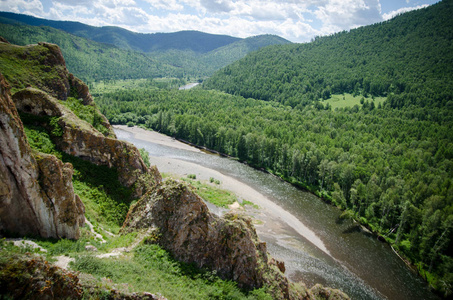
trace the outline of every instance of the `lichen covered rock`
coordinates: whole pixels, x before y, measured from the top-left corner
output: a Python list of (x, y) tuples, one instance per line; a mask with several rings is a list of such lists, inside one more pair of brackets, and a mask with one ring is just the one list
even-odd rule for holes
[(168, 180), (153, 191), (148, 193), (131, 208), (122, 229), (123, 233), (141, 229), (153, 229), (147, 242), (157, 242), (179, 260), (189, 263), (195, 263), (198, 267), (216, 270), (219, 276), (236, 281), (240, 287), (252, 289), (268, 285), (274, 293), (275, 298), (292, 299), (302, 299), (308, 295), (302, 286), (298, 291), (280, 271), (275, 261), (270, 259), (267, 252), (265, 243), (259, 241), (257, 234), (248, 217), (233, 213), (229, 213), (222, 217), (211, 214), (202, 199), (183, 183)]
[[(54, 117), (58, 118), (58, 124), (61, 130), (61, 136), (55, 139), (58, 148), (68, 154), (82, 158), (98, 165), (106, 165), (117, 169), (120, 183), (127, 187), (132, 187), (141, 176), (148, 173), (148, 169), (144, 163), (137, 148), (132, 144), (112, 138), (106, 137), (87, 122), (78, 118), (75, 114), (63, 105), (56, 99), (43, 91), (29, 87), (15, 93), (13, 97), (14, 102), (18, 110), (32, 115), (41, 116)], [(136, 196), (141, 196), (146, 189), (142, 188), (136, 190)]]
[[(33, 45), (22, 46), (12, 45), (0, 39), (0, 51), (8, 55), (11, 59), (5, 62), (10, 69), (15, 69), (15, 71), (4, 75), (12, 86), (14, 93), (26, 87), (33, 87), (42, 91), (59, 100), (65, 101), (70, 97), (82, 100), (82, 104), (92, 106), (97, 110), (94, 102), (87, 85), (68, 71), (63, 55), (60, 49), (57, 45), (49, 43), (40, 43)], [(106, 128), (105, 135), (112, 138), (116, 137), (112, 127), (103, 114), (99, 114), (101, 124)]]
[(84, 210), (79, 198), (75, 196), (72, 184), (72, 166), (63, 163), (54, 156), (35, 154), (41, 158), (37, 161), (27, 142), (21, 121), (10, 97), (9, 87), (0, 73), (0, 187), (0, 230), (21, 235), (30, 234), (45, 237), (65, 238), (77, 239), (80, 233), (79, 228), (83, 223)]

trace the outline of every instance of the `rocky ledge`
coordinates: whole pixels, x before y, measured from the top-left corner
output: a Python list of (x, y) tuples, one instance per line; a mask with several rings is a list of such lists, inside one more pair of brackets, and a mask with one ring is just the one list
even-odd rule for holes
[[(68, 154), (82, 158), (98, 165), (105, 165), (118, 169), (119, 180), (124, 186), (129, 187), (133, 186), (141, 175), (146, 174), (148, 170), (141, 157), (136, 147), (129, 143), (105, 136), (91, 125), (85, 121), (80, 119), (70, 110), (60, 103), (57, 99), (46, 93), (36, 88), (29, 87), (14, 93), (13, 100), (18, 111), (38, 116), (54, 117), (58, 118), (58, 124), (62, 131), (61, 136), (55, 138), (58, 148)], [(139, 197), (143, 193), (144, 189), (139, 189), (136, 193)]]
[(72, 165), (64, 164), (54, 156), (36, 153), (31, 150), (24, 133), (23, 126), (16, 109), (10, 97), (9, 86), (0, 73), (0, 191), (0, 230), (21, 235), (29, 234), (46, 237), (78, 239), (79, 235), (79, 226), (84, 225), (84, 207), (81, 201), (74, 193), (72, 182)]

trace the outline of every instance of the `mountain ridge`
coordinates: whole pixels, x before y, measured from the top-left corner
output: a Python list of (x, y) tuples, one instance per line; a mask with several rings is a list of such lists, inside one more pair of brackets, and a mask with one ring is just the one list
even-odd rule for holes
[(0, 17), (5, 22), (23, 24), (35, 26), (47, 26), (99, 42), (115, 45), (123, 49), (146, 52), (159, 51), (163, 51), (172, 49), (183, 50), (191, 50), (200, 53), (205, 53), (242, 39), (226, 35), (211, 34), (198, 31), (191, 30), (168, 33), (138, 33), (130, 31), (120, 27), (112, 26), (95, 27), (78, 22), (70, 21), (57, 21), (44, 19), (26, 15), (6, 12), (0, 12)]
[[(59, 45), (65, 57), (68, 67), (72, 72), (85, 81), (170, 77), (182, 78), (186, 76), (198, 78), (205, 78), (213, 74), (216, 70), (233, 62), (248, 53), (269, 45), (291, 43), (276, 35), (263, 35), (251, 37), (245, 39), (235, 38), (226, 40), (222, 36), (193, 31), (188, 31), (173, 33), (144, 34), (134, 33), (118, 27), (108, 27), (98, 28), (80, 23), (65, 21), (51, 21), (13, 13), (0, 12), (0, 35), (14, 44), (25, 45), (41, 42), (47, 42)], [(158, 42), (151, 47), (145, 37), (152, 37)], [(62, 24), (59, 29), (48, 25)], [(118, 31), (125, 33), (126, 37), (116, 34)], [(23, 19), (30, 24), (19, 21)], [(72, 24), (78, 25), (71, 29)], [(108, 36), (107, 40), (101, 36)], [(145, 53), (144, 50), (153, 50)], [(97, 35), (99, 30), (101, 35)]]

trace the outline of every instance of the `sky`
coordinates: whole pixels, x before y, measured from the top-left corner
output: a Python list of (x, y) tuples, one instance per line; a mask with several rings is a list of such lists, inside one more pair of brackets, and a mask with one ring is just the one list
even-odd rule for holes
[(118, 26), (132, 31), (144, 33), (171, 32), (186, 30), (195, 30), (215, 34), (224, 34), (242, 38), (264, 34), (275, 34), (294, 42), (307, 42), (316, 36), (322, 36), (387, 20), (400, 13), (434, 4), (439, 0), (0, 0), (0, 11), (5, 11), (26, 14), (41, 18), (56, 20), (76, 21), (94, 26)]

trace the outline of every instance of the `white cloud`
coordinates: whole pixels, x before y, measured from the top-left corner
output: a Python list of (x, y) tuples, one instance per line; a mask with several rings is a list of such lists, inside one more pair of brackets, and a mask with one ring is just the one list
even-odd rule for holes
[(382, 21), (381, 8), (379, 0), (330, 0), (326, 5), (318, 7), (318, 8), (315, 12), (316, 17), (323, 22), (322, 30), (325, 34), (343, 30), (374, 23)]
[(43, 6), (40, 0), (1, 0), (0, 3), (0, 11), (6, 11), (18, 13), (22, 13), (35, 16), (38, 17), (43, 14)]
[(292, 41), (299, 42), (309, 41), (313, 37), (317, 35), (324, 35), (378, 22), (410, 10), (425, 7), (426, 5), (401, 9), (385, 14), (381, 13), (380, 0), (76, 0), (0, 0), (0, 10), (28, 14), (40, 17), (57, 20), (72, 20), (95, 26), (119, 26), (138, 32), (170, 32), (182, 30), (195, 30), (244, 37), (267, 33), (279, 35)]
[(388, 12), (390, 13), (383, 14), (383, 18), (384, 20), (388, 20), (400, 14), (410, 11), (424, 8), (428, 6), (426, 3), (425, 5), (421, 5), (414, 7), (404, 7), (394, 11)]
[(233, 10), (233, 5), (227, 0), (200, 0), (200, 4), (209, 12), (214, 13), (227, 13)]
[(184, 5), (178, 2), (180, 2), (181, 1), (173, 0), (146, 0), (144, 1), (150, 4), (152, 8), (160, 10), (179, 11), (183, 10), (184, 9)]

